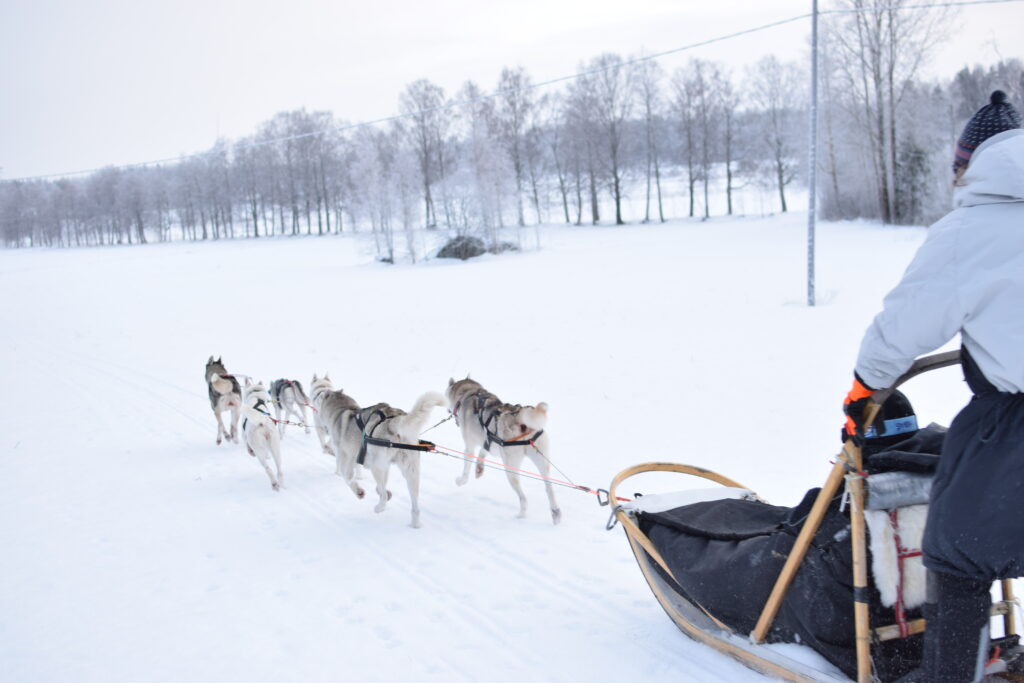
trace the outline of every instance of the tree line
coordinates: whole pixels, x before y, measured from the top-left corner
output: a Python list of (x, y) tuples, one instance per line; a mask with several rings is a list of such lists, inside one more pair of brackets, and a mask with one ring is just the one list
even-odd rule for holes
[[(572, 225), (667, 220), (666, 195), (681, 187), (686, 217), (734, 214), (736, 193), (751, 184), (772, 192), (776, 211), (791, 210), (791, 185), (806, 172), (808, 76), (805, 67), (768, 56), (740, 72), (713, 61), (694, 59), (668, 73), (657, 61), (604, 54), (580, 65), (579, 75), (560, 90), (536, 88), (524, 68), (504, 68), (491, 95), (471, 81), (451, 95), (425, 78), (409, 84), (398, 98), (401, 117), (381, 126), (350, 126), (330, 112), (298, 110), (279, 113), (242, 140), (220, 140), (208, 151), (169, 165), (103, 169), (84, 177), (0, 182), (0, 234), (6, 246), (74, 246), (369, 231), (381, 259), (416, 255), (419, 230), (432, 227), (477, 236), (496, 248), (502, 228), (560, 221)], [(834, 17), (823, 30), (819, 77), (819, 159), (821, 212), (825, 218), (871, 217), (889, 223), (926, 223), (948, 208), (952, 146), (963, 124), (997, 86), (1007, 91), (1018, 106), (1024, 89), (1024, 68), (1017, 59), (963, 70), (946, 82), (924, 82), (917, 74), (950, 18), (942, 9), (896, 11), (899, 2), (871, 10), (860, 0), (842, 0), (839, 5), (864, 10)]]

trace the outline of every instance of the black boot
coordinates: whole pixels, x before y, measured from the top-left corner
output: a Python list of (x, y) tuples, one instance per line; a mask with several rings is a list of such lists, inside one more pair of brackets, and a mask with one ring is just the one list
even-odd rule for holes
[(927, 674), (926, 680), (944, 683), (965, 683), (981, 680), (988, 652), (991, 581), (969, 579), (939, 572), (929, 572), (929, 589), (934, 588), (935, 601), (933, 616), (927, 620), (923, 666)]

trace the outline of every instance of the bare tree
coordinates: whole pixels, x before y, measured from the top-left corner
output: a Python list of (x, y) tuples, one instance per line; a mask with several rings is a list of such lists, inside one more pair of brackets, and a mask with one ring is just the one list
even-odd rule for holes
[(617, 225), (623, 225), (622, 206), (626, 144), (627, 124), (633, 105), (632, 69), (624, 64), (621, 56), (607, 53), (590, 61), (586, 68), (587, 72), (578, 79), (585, 84), (591, 95), (594, 108), (594, 119), (597, 124), (603, 151), (600, 158), (608, 180), (615, 209), (615, 220)]
[(760, 138), (763, 148), (762, 153), (768, 168), (768, 175), (779, 195), (780, 209), (784, 214), (788, 209), (785, 189), (794, 178), (798, 167), (798, 150), (801, 139), (799, 125), (803, 115), (803, 78), (798, 68), (791, 64), (784, 64), (771, 54), (759, 60), (748, 72), (747, 87), (752, 105), (757, 113), (762, 117), (762, 131)]
[(644, 223), (651, 222), (652, 191), (656, 192), (658, 216), (660, 222), (665, 222), (662, 194), (660, 165), (664, 100), (661, 90), (661, 84), (664, 79), (664, 71), (656, 61), (650, 60), (640, 63), (636, 71), (635, 85), (637, 92), (637, 98), (643, 114), (645, 170), (645, 210)]
[(880, 218), (887, 223), (899, 221), (896, 179), (899, 112), (908, 88), (933, 47), (944, 38), (951, 13), (948, 8), (911, 8), (910, 0), (894, 0), (878, 6), (867, 0), (839, 0), (839, 7), (851, 10), (827, 30), (827, 41), (837, 53), (833, 62), (843, 79), (842, 90), (850, 99), (851, 108), (872, 152)]

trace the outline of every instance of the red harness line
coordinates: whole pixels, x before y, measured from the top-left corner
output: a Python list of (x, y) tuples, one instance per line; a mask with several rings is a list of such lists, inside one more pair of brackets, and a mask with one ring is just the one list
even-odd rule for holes
[(898, 571), (897, 598), (894, 606), (897, 625), (899, 627), (900, 637), (905, 638), (909, 636), (909, 626), (906, 617), (903, 595), (904, 573), (904, 559), (923, 555), (920, 550), (912, 550), (903, 546), (899, 533), (898, 510), (889, 510), (889, 518), (894, 536), (894, 541), (897, 552), (897, 567)]
[[(435, 445), (435, 451), (448, 455), (457, 455), (500, 469), (517, 473), (529, 478), (541, 480), (595, 495), (600, 495), (597, 490), (570, 482), (549, 477), (543, 475), (518, 468), (510, 467), (502, 463), (466, 453), (440, 445)], [(616, 501), (626, 502), (630, 502), (631, 499), (616, 496)]]

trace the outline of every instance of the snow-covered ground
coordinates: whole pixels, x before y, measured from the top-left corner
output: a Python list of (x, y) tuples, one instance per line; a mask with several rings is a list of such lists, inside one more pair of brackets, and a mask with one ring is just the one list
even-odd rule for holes
[[(393, 501), (380, 516), (346, 489), (312, 436), (291, 427), (283, 443), (285, 489), (275, 493), (255, 461), (238, 445), (217, 446), (202, 370), (208, 355), (222, 355), (228, 370), (266, 380), (325, 373), (364, 405), (384, 400), (407, 409), (419, 395), (470, 373), (507, 402), (550, 404), (551, 460), (580, 485), (605, 486), (619, 470), (641, 461), (666, 460), (703, 465), (736, 479), (773, 502), (794, 505), (806, 489), (821, 484), (839, 447), (840, 410), (861, 334), (925, 235), (924, 230), (859, 223), (818, 226), (817, 307), (806, 302), (806, 216), (674, 222), (659, 226), (544, 228), (542, 250), (473, 260), (390, 266), (374, 262), (362, 235), (117, 248), (0, 251), (0, 372), (5, 388), (0, 404), (0, 547), (0, 655), (4, 681), (564, 681), (590, 678), (659, 681), (760, 680), (742, 666), (683, 637), (650, 595), (620, 529), (605, 532), (608, 511), (587, 494), (558, 487), (564, 522), (552, 526), (540, 483), (524, 482), (532, 506), (528, 519), (515, 519), (516, 498), (499, 471), (457, 488), (460, 461), (425, 454), (421, 496), (423, 529), (409, 528), (408, 498), (397, 471), (392, 476)], [(922, 420), (947, 423), (968, 397), (956, 369), (918, 379), (906, 388)], [(433, 441), (460, 449), (456, 428), (449, 422), (429, 434)], [(682, 482), (632, 480), (630, 492), (669, 488)]]

